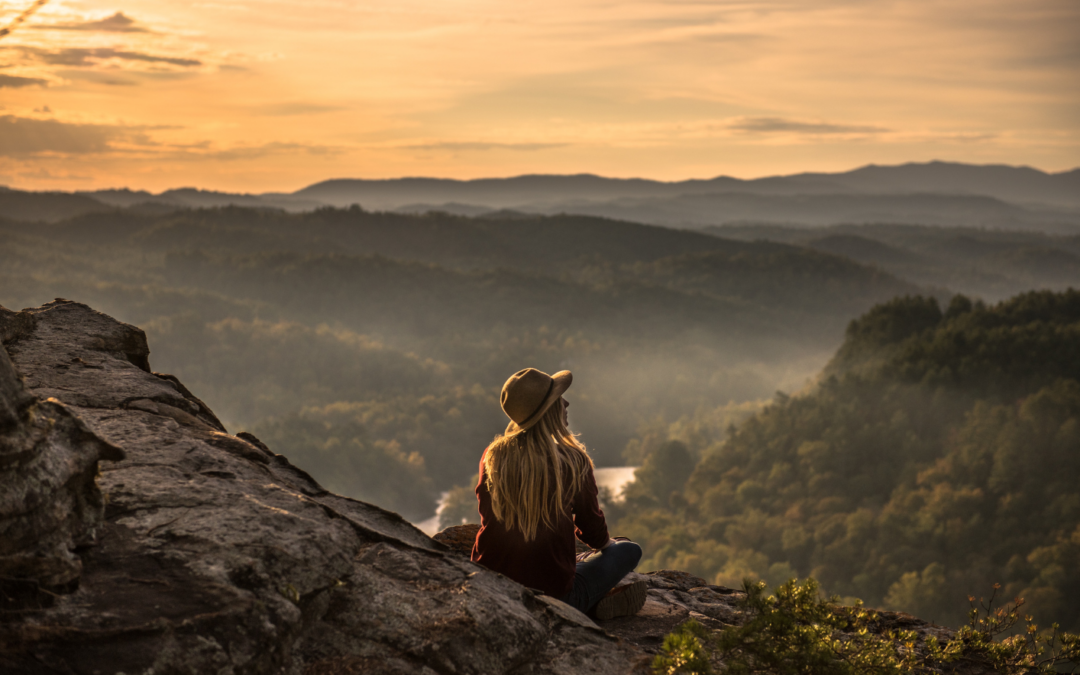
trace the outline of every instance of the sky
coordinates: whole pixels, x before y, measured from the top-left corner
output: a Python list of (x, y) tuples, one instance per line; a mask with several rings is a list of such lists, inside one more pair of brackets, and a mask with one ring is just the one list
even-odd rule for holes
[[(329, 178), (447, 177), (461, 179), (547, 173), (682, 180), (726, 175), (744, 178), (934, 160), (1025, 165), (1053, 172), (1080, 167), (1080, 0), (727, 0), (615, 1), (605, 0), (365, 0), (159, 2), (143, 0), (23, 0), (0, 3), (0, 84), (0, 185), (33, 190), (86, 190), (119, 186), (156, 191), (180, 187), (247, 192), (292, 191)], [(36, 4), (41, 6), (19, 24), (15, 19)]]

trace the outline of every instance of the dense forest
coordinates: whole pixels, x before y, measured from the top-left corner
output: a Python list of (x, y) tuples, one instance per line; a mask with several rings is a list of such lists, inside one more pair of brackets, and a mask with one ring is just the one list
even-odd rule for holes
[(1075, 574), (1080, 561), (1080, 298), (1080, 292), (1030, 292), (992, 306), (955, 295), (943, 312), (935, 298), (908, 295), (876, 306), (849, 325), (844, 342), (813, 388), (797, 396), (779, 394), (763, 409), (722, 436), (688, 415), (664, 435), (652, 432), (632, 445), (645, 459), (623, 501), (607, 505), (616, 532), (644, 543), (646, 568), (683, 568), (722, 584), (737, 585), (747, 576), (778, 584), (790, 578), (813, 576), (830, 592), (905, 611), (948, 625), (963, 624), (967, 595), (985, 594), (993, 583), (1002, 583), (1005, 597), (1025, 596), (1030, 613), (1074, 631), (1080, 627), (1080, 580)]
[(918, 291), (918, 286), (840, 256), (789, 244), (748, 242), (600, 218), (512, 215), (468, 218), (439, 213), (411, 215), (328, 208), (300, 214), (235, 207), (160, 212), (140, 207), (85, 214), (49, 223), (0, 220), (0, 304), (20, 309), (61, 297), (75, 299), (147, 330), (154, 369), (176, 374), (217, 412), (231, 431), (250, 430), (334, 489), (421, 519), (431, 515), (440, 492), (469, 481), (483, 446), (506, 424), (496, 398), (505, 377), (525, 366), (576, 372), (574, 421), (600, 465), (619, 465), (627, 443), (644, 421), (674, 419), (700, 408), (767, 398), (776, 387), (801, 388), (833, 351), (850, 317), (889, 297)]

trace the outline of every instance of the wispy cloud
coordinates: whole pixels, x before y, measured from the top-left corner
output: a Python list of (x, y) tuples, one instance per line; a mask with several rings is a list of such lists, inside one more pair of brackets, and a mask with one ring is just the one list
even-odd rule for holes
[(443, 151), (484, 151), (501, 150), (524, 151), (536, 151), (568, 146), (568, 143), (515, 143), (483, 142), (475, 141), (473, 142), (441, 142), (414, 144), (403, 146), (407, 149), (416, 150)]
[(140, 26), (137, 22), (118, 11), (111, 16), (100, 20), (38, 25), (33, 28), (41, 30), (59, 30), (105, 32), (136, 33), (149, 32), (147, 28)]
[(108, 47), (98, 48), (84, 48), (78, 47), (50, 50), (34, 47), (21, 47), (24, 53), (39, 61), (51, 65), (82, 67), (98, 65), (102, 62), (115, 59), (123, 61), (162, 64), (184, 67), (194, 67), (202, 65), (201, 61), (196, 59), (157, 55)]
[(891, 130), (882, 127), (866, 125), (839, 124), (819, 122), (809, 122), (773, 117), (752, 117), (740, 119), (729, 124), (728, 128), (737, 131), (758, 134), (791, 133), (810, 135), (876, 134), (886, 133)]
[(288, 116), (318, 114), (343, 110), (345, 106), (324, 105), (300, 102), (287, 102), (289, 103), (272, 104), (258, 108), (261, 114), (273, 116)]
[(0, 88), (17, 88), (47, 84), (45, 79), (0, 74)]
[(92, 69), (63, 68), (53, 72), (61, 78), (75, 82), (86, 82), (113, 87), (132, 87), (141, 85), (138, 80), (129, 76), (131, 71), (108, 70), (100, 72)]
[(110, 142), (122, 136), (123, 130), (115, 126), (92, 124), (74, 124), (48, 119), (21, 118), (13, 115), (2, 115), (0, 119), (0, 156), (22, 156), (46, 153), (77, 154), (100, 153), (110, 149)]
[(284, 142), (272, 142), (266, 144), (236, 147), (217, 150), (208, 148), (201, 151), (182, 153), (189, 158), (210, 159), (225, 161), (247, 160), (277, 155), (294, 155), (298, 154), (319, 155), (335, 155), (344, 152), (343, 148), (325, 145)]
[(187, 143), (164, 142), (152, 137), (150, 133), (176, 131), (178, 127), (166, 126), (144, 126), (72, 122), (46, 118), (21, 117), (14, 115), (0, 115), (0, 157), (21, 158), (48, 156), (83, 156), (98, 155), (105, 158), (136, 157), (147, 159), (182, 161), (239, 161), (291, 155), (328, 156), (340, 154), (346, 150), (340, 147), (316, 144), (289, 142), (274, 142), (218, 148), (210, 141)]
[(51, 170), (44, 167), (39, 167), (29, 170), (23, 170), (18, 172), (18, 177), (25, 180), (44, 181), (61, 181), (65, 182), (72, 181), (85, 181), (92, 180), (93, 176), (84, 173), (74, 172), (64, 169), (57, 169)]

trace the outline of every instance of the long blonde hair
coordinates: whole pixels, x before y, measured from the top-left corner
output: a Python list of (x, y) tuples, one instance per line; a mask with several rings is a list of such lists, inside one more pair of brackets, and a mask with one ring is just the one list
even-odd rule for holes
[(567, 427), (563, 420), (563, 406), (561, 399), (551, 406), (534, 426), (514, 434), (497, 436), (488, 448), (484, 458), (486, 482), (495, 516), (507, 530), (519, 529), (527, 542), (534, 539), (541, 526), (553, 530), (559, 517), (567, 513), (568, 503), (580, 489), (592, 461), (583, 445)]

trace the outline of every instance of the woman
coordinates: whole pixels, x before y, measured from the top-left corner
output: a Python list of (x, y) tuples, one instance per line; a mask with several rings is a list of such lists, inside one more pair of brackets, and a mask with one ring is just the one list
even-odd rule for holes
[[(476, 492), (481, 520), (471, 559), (524, 585), (542, 591), (600, 619), (632, 615), (644, 604), (646, 588), (642, 581), (615, 588), (619, 581), (637, 565), (642, 553), (636, 542), (611, 540), (598, 500), (592, 462), (584, 447), (568, 429), (567, 402), (562, 396), (572, 382), (572, 373), (563, 370), (552, 376), (530, 367), (511, 376), (503, 386), (500, 406), (511, 420), (504, 433), (493, 440), (481, 458)], [(595, 550), (585, 560), (576, 563), (575, 535)]]

